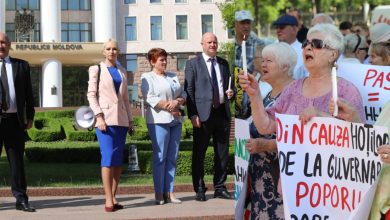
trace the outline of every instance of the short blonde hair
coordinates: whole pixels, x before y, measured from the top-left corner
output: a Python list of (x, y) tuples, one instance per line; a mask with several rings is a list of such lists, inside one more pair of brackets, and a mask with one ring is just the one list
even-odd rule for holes
[(104, 51), (107, 45), (107, 44), (112, 43), (114, 43), (118, 50), (119, 50), (119, 46), (117, 41), (115, 39), (111, 38), (108, 39), (108, 40), (103, 43), (103, 51)]

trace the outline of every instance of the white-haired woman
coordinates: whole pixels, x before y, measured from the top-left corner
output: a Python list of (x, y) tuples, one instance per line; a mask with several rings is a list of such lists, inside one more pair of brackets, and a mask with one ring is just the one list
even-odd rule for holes
[(360, 36), (359, 34), (347, 34), (344, 38), (344, 45), (345, 49), (344, 50), (342, 62), (357, 63), (363, 63), (365, 59), (368, 54), (368, 45), (364, 36)]
[[(284, 219), (282, 195), (277, 191), (277, 187), (280, 175), (279, 172), (279, 166), (277, 154), (277, 148), (274, 134), (266, 135), (252, 134), (252, 137), (257, 137), (247, 141), (246, 147), (251, 154), (249, 165), (250, 186), (251, 214), (251, 219)], [(263, 104), (266, 109), (273, 106), (276, 100), (280, 95), (284, 88), (293, 81), (292, 74), (297, 61), (297, 56), (295, 50), (286, 43), (282, 42), (269, 45), (264, 48), (262, 52), (261, 67), (261, 79), (271, 85), (272, 89), (263, 100)], [(259, 62), (257, 59), (255, 62)]]

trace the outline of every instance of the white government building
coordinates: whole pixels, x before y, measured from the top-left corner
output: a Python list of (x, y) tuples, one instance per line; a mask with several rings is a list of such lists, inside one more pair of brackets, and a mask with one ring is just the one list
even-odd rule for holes
[(184, 78), (184, 66), (187, 59), (201, 51), (200, 39), (204, 32), (213, 32), (218, 36), (219, 42), (227, 42), (233, 38), (230, 32), (224, 28), (224, 24), (219, 10), (216, 4), (230, 1), (228, 0), (0, 0), (0, 32), (6, 32), (12, 42), (10, 56), (27, 60), (31, 66), (31, 74), (36, 107), (57, 107), (87, 105), (86, 95), (88, 76), (88, 66), (95, 64), (103, 59), (102, 50), (102, 43), (109, 38), (115, 38), (119, 43), (121, 64), (127, 69), (132, 101), (138, 98), (137, 84), (142, 73), (151, 70), (145, 55), (150, 48), (157, 47), (163, 48), (169, 53), (168, 62), (168, 69), (179, 74), (180, 80)]

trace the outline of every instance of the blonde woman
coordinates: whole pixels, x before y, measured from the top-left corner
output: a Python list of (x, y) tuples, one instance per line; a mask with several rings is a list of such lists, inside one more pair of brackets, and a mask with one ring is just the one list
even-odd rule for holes
[(94, 113), (96, 118), (96, 131), (101, 153), (101, 172), (105, 195), (105, 212), (113, 212), (124, 207), (117, 202), (115, 196), (122, 171), (123, 157), (123, 151), (125, 144), (126, 132), (134, 132), (133, 121), (128, 98), (127, 82), (126, 71), (122, 67), (117, 65), (117, 58), (119, 53), (118, 42), (112, 39), (110, 39), (104, 43), (103, 50), (103, 54), (105, 58), (99, 65), (89, 67), (89, 83), (87, 96), (90, 106)]

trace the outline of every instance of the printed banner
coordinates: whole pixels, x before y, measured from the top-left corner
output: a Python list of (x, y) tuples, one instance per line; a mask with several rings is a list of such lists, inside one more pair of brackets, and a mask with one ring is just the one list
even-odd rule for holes
[(249, 159), (250, 155), (245, 146), (247, 141), (250, 137), (249, 130), (249, 124), (247, 121), (235, 118), (235, 141), (234, 145), (235, 151), (235, 195), (235, 219), (243, 219), (247, 185), (247, 172)]
[(389, 143), (389, 138), (386, 127), (374, 126), (368, 124), (352, 123), (332, 118), (314, 118), (304, 126), (295, 115), (276, 114), (277, 136), (285, 216), (288, 219), (298, 220), (305, 219), (367, 219), (372, 202), (378, 177), (381, 170), (382, 164), (376, 151), (380, 145)]
[(379, 66), (362, 64), (350, 63), (346, 63), (340, 62), (337, 71), (337, 75), (346, 79), (354, 84), (359, 90), (363, 100), (363, 105), (365, 113), (366, 121), (370, 124), (374, 124), (382, 108), (386, 102), (390, 100), (390, 67), (386, 66)]

